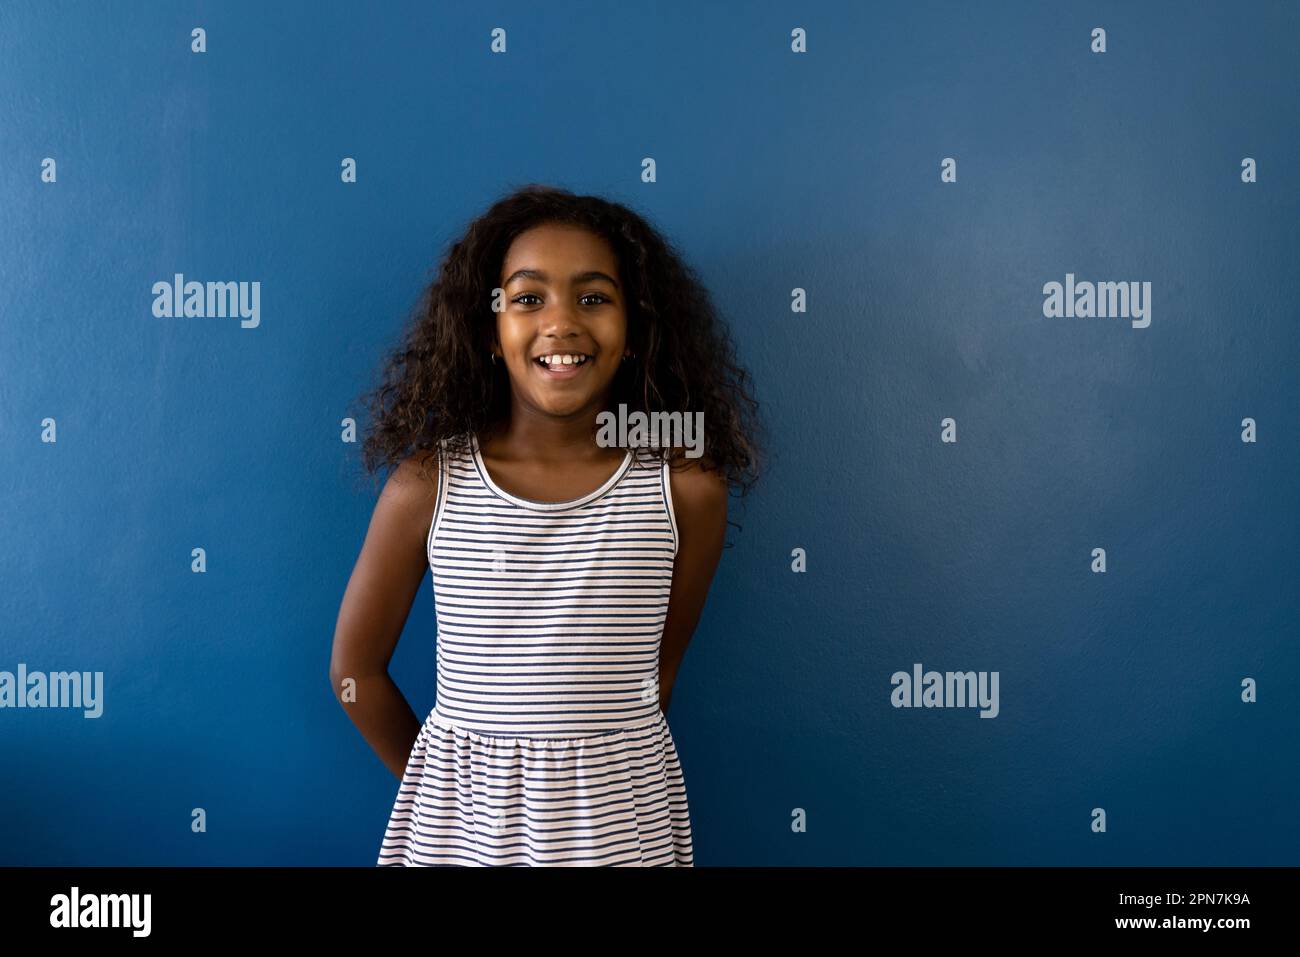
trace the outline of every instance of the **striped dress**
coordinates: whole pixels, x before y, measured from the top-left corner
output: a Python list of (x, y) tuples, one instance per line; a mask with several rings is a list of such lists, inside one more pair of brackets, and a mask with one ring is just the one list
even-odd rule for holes
[(571, 502), (545, 503), (519, 498), (498, 487), (488, 473), (475, 438), (468, 453), (440, 456), (438, 495), (427, 543), (438, 625), (436, 703), (413, 744), (381, 845), (377, 865), (693, 866), (693, 844), (683, 773), (667, 721), (659, 705), (659, 655), (678, 540), (667, 467), (629, 451), (618, 469), (597, 489)]

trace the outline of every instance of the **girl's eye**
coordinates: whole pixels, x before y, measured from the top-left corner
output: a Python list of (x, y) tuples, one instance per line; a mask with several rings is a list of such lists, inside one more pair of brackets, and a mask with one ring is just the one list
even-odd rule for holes
[[(536, 294), (526, 293), (515, 297), (510, 301), (518, 303), (529, 305), (534, 303), (523, 303), (522, 300), (529, 299), (540, 299)], [(613, 301), (599, 293), (590, 293), (583, 296), (580, 301), (584, 301), (588, 299), (595, 298), (603, 302), (608, 302)]]

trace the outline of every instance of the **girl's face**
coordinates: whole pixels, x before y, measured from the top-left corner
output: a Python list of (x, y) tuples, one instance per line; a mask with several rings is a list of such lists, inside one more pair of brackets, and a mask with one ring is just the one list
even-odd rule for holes
[(550, 416), (596, 415), (603, 408), (626, 349), (627, 319), (616, 254), (602, 238), (582, 228), (547, 223), (525, 231), (515, 238), (504, 256), (499, 283), (504, 290), (504, 309), (497, 314), (497, 362), (504, 362), (510, 378), (514, 404)]

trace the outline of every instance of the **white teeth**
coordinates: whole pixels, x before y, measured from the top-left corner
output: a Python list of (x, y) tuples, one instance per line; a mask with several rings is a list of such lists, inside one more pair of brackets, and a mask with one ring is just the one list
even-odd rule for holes
[(579, 365), (584, 363), (587, 358), (585, 355), (575, 354), (555, 354), (551, 355), (538, 357), (543, 364), (550, 365)]

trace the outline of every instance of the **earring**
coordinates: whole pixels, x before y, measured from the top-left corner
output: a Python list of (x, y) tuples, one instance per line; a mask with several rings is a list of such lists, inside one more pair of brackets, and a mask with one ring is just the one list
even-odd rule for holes
[(491, 352), (490, 355), (492, 364), (496, 366), (497, 360), (497, 356), (495, 352)]

